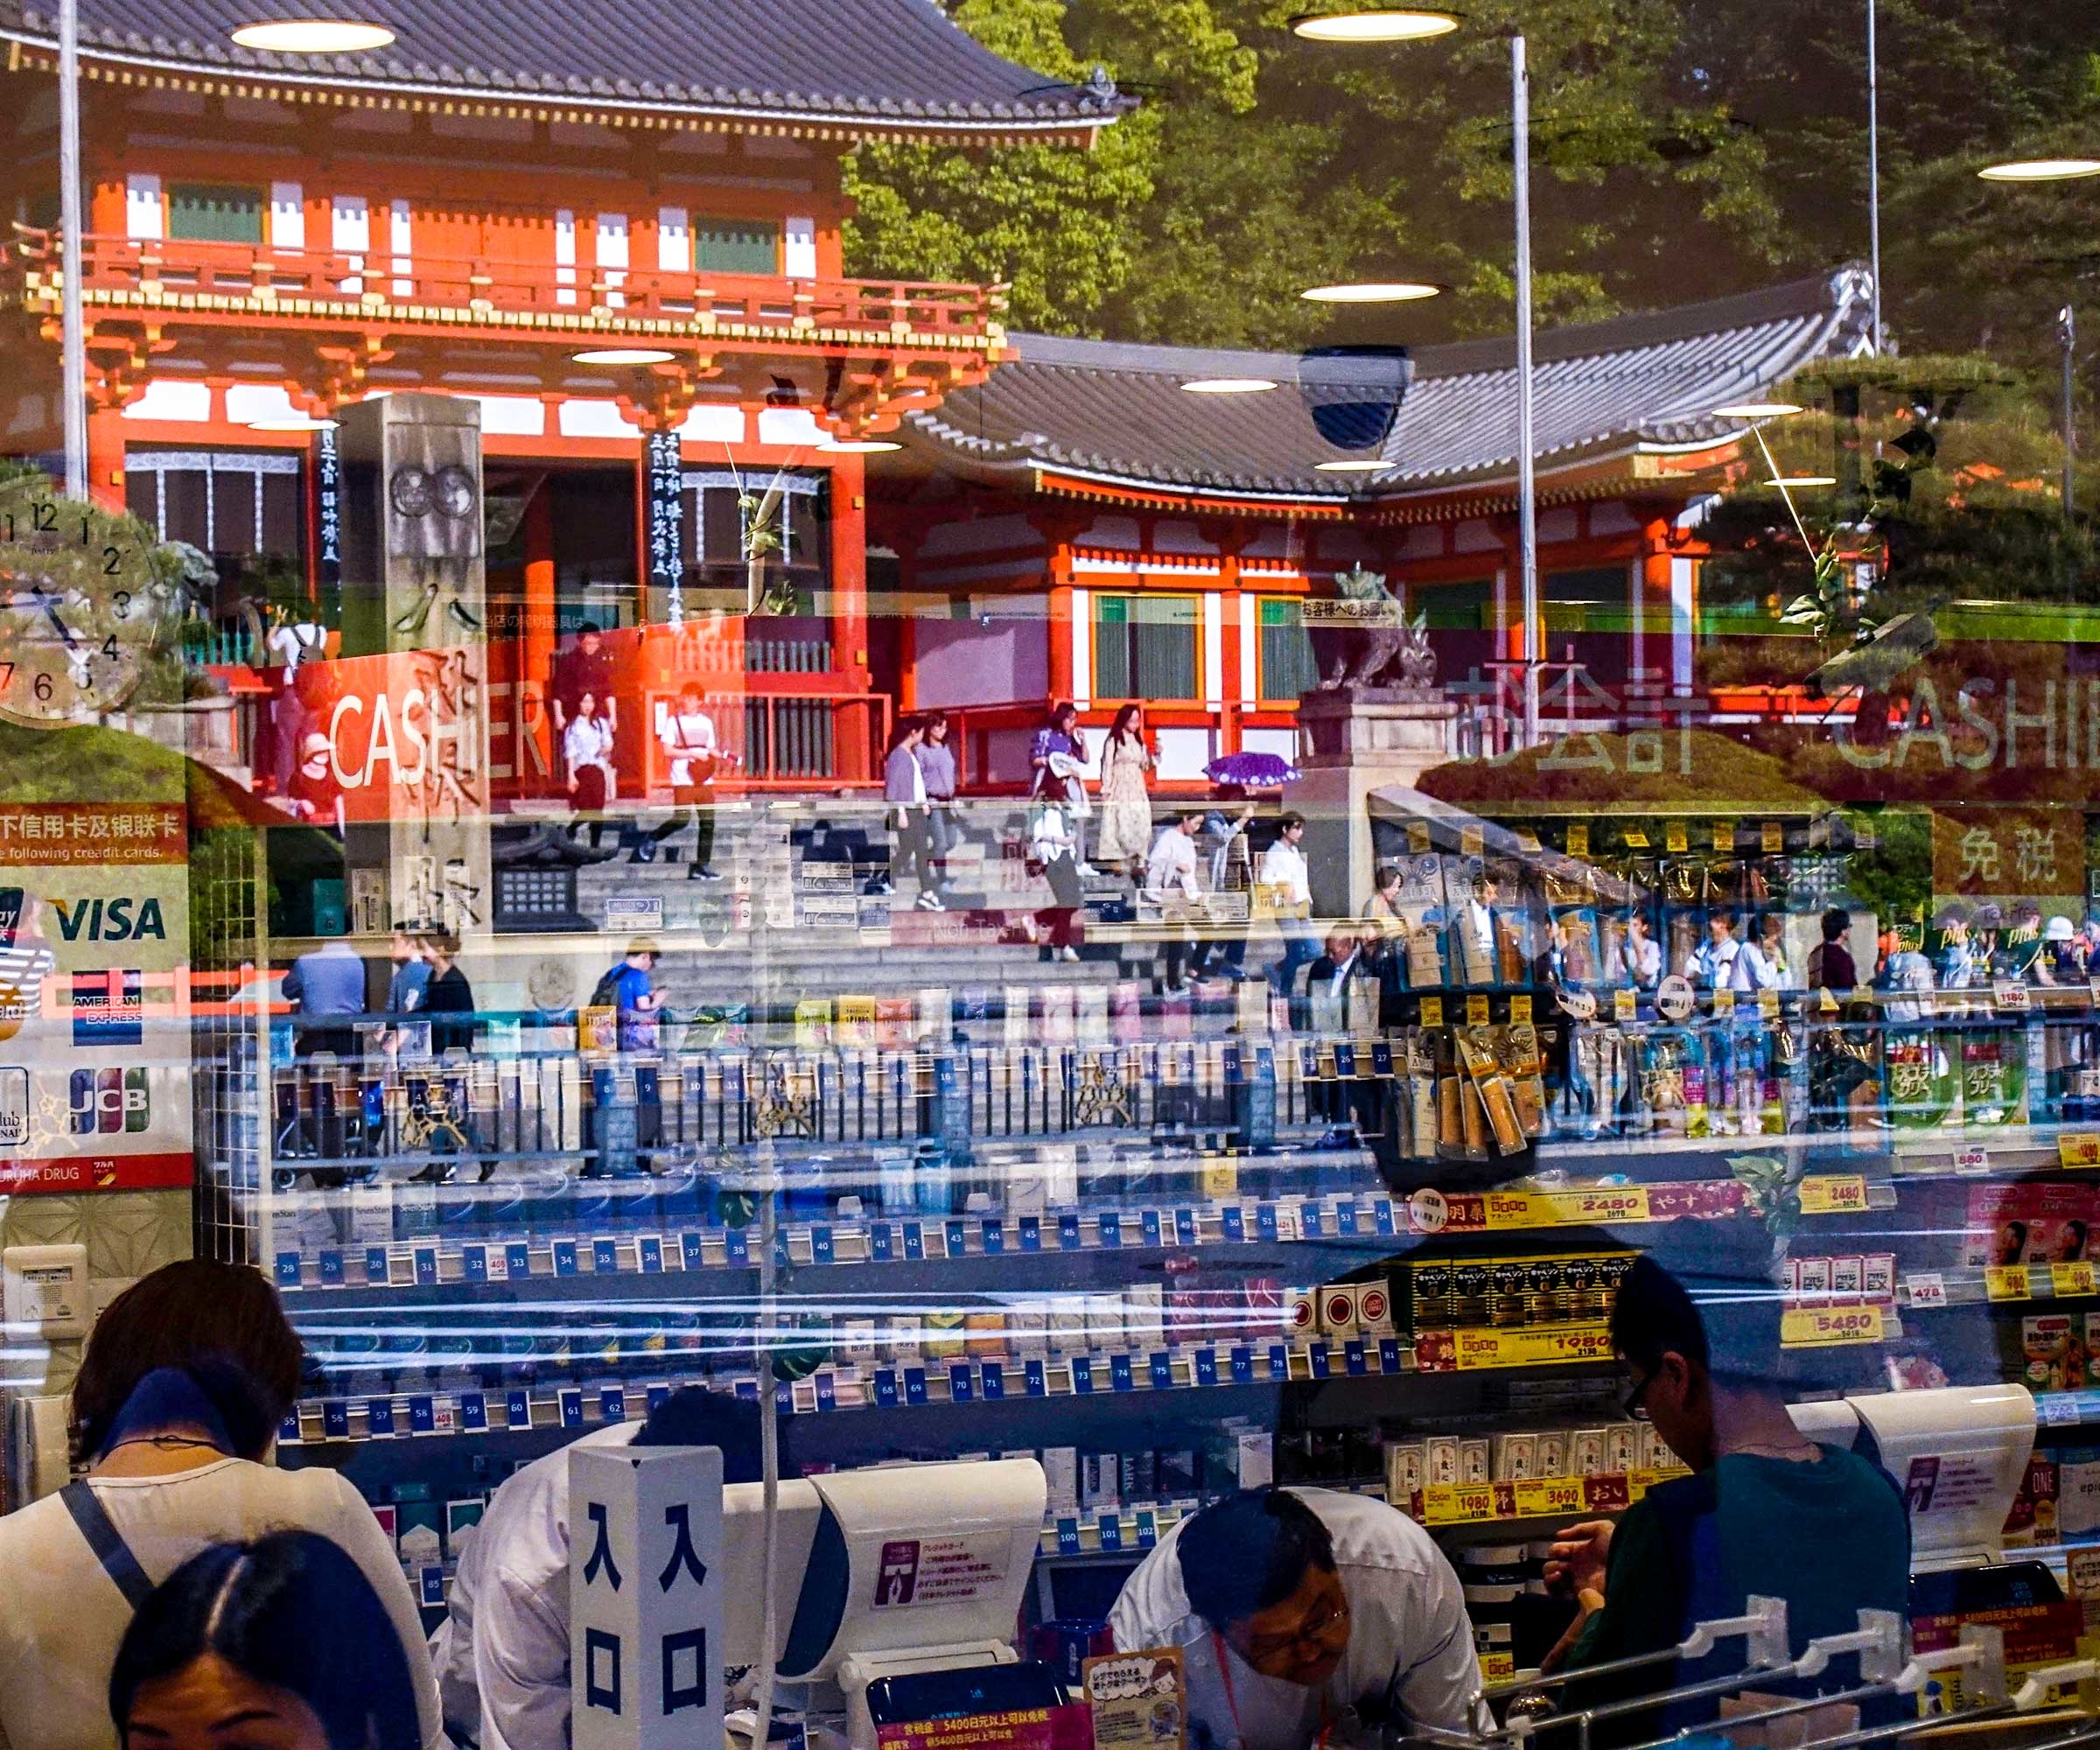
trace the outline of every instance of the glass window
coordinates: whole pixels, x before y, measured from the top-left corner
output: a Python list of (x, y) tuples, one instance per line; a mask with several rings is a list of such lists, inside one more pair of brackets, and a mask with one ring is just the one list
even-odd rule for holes
[(260, 244), (263, 240), (264, 196), (259, 189), (233, 186), (176, 184), (169, 188), (167, 198), (167, 234), (172, 239)]
[(1110, 699), (1193, 700), (1201, 696), (1197, 641), (1200, 629), (1200, 598), (1191, 597), (1144, 596), (1103, 596), (1096, 601), (1095, 696)]
[(1318, 672), (1311, 641), (1304, 627), (1300, 604), (1294, 598), (1264, 598), (1259, 605), (1258, 620), (1260, 644), (1258, 654), (1259, 697), (1267, 701), (1294, 701), (1317, 682)]
[(691, 220), (695, 266), (697, 270), (766, 275), (778, 272), (780, 229), (778, 224), (767, 220), (697, 216)]

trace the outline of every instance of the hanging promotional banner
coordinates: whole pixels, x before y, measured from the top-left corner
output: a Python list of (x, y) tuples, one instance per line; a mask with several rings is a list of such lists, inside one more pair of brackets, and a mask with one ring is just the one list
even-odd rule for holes
[(180, 804), (0, 804), (0, 1194), (29, 1194), (186, 1188), (192, 1181), (186, 816)]

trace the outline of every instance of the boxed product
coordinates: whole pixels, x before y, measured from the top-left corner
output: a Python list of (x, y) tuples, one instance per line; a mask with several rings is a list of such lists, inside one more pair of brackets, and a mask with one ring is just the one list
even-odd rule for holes
[(1120, 1496), (1124, 1502), (1133, 1503), (1151, 1502), (1160, 1498), (1156, 1454), (1150, 1449), (1119, 1454), (1118, 1465)]
[(1494, 1480), (1500, 1481), (1529, 1481), (1537, 1474), (1537, 1435), (1531, 1432), (1506, 1432), (1494, 1437), (1493, 1463)]
[(1676, 1467), (1678, 1460), (1652, 1422), (1639, 1423), (1639, 1468), (1646, 1470), (1662, 1470)]
[(1894, 1299), (1895, 1259), (1892, 1253), (1868, 1254), (1863, 1260), (1862, 1297), (1869, 1304), (1889, 1304)]
[(1611, 1468), (1606, 1460), (1607, 1438), (1606, 1429), (1599, 1428), (1577, 1428), (1569, 1434), (1565, 1474), (1584, 1477), (1602, 1474)]
[(895, 1363), (914, 1363), (921, 1359), (922, 1320), (918, 1316), (900, 1313), (889, 1316), (885, 1336), (887, 1359)]
[(1040, 1455), (1046, 1482), (1047, 1510), (1053, 1514), (1075, 1514), (1079, 1508), (1078, 1490), (1079, 1467), (1077, 1449), (1068, 1446), (1045, 1448)]
[(997, 1357), (1007, 1353), (1006, 1315), (997, 1311), (972, 1311), (964, 1315), (965, 1352), (975, 1357)]
[(1118, 1493), (1119, 1470), (1116, 1453), (1088, 1451), (1080, 1453), (1080, 1505), (1082, 1512), (1090, 1513), (1121, 1505)]
[(1460, 1441), (1456, 1436), (1432, 1435), (1424, 1442), (1424, 1466), (1426, 1486), (1446, 1486), (1456, 1484), (1461, 1480)]
[(1841, 1255), (1830, 1259), (1830, 1291), (1834, 1301), (1840, 1305), (1858, 1305), (1863, 1294), (1864, 1261), (1859, 1255)]
[(1121, 1293), (1096, 1293), (1084, 1296), (1086, 1335), (1088, 1346), (1096, 1352), (1122, 1350), (1125, 1344), (1124, 1303)]
[(1493, 1480), (1491, 1443), (1488, 1438), (1462, 1438), (1459, 1443), (1459, 1480), (1469, 1486), (1488, 1483)]
[(1026, 1358), (1044, 1356), (1047, 1351), (1046, 1334), (1048, 1320), (1047, 1304), (1040, 1299), (1024, 1304), (1009, 1306), (1005, 1313), (1006, 1324), (1014, 1353)]
[(1242, 1489), (1266, 1487), (1274, 1481), (1273, 1443), (1270, 1434), (1266, 1430), (1242, 1431), (1236, 1438), (1236, 1484)]
[(2088, 1238), (2095, 1211), (2095, 1187), (2083, 1184), (2025, 1181), (2010, 1185), (1979, 1185), (1970, 1186), (1964, 1262), (1969, 1267), (2078, 1261), (2088, 1257)]
[(1609, 1474), (1623, 1474), (1639, 1467), (1641, 1432), (1643, 1424), (1629, 1421), (1611, 1423), (1603, 1430), (1605, 1443), (1605, 1473)]
[(2061, 1454), (2058, 1465), (2058, 1510), (2060, 1532), (2066, 1539), (2100, 1532), (2100, 1452), (2083, 1451)]
[(1055, 1294), (1048, 1297), (1046, 1343), (1049, 1353), (1055, 1354), (1085, 1354), (1088, 1350), (1087, 1297), (1075, 1294)]
[(1412, 1495), (1423, 1488), (1425, 1479), (1425, 1446), (1421, 1441), (1389, 1444), (1385, 1449), (1385, 1471), (1387, 1500), (1392, 1504), (1405, 1509)]
[(1556, 1429), (1541, 1432), (1537, 1437), (1537, 1457), (1535, 1474), (1541, 1478), (1556, 1479), (1568, 1475), (1569, 1437), (1567, 1431)]
[(1320, 1326), (1326, 1334), (1340, 1339), (1351, 1339), (1358, 1334), (1357, 1294), (1354, 1285), (1347, 1284), (1328, 1284), (1320, 1291)]
[(1802, 1300), (1827, 1302), (1832, 1290), (1832, 1260), (1826, 1256), (1810, 1256), (1795, 1260), (1797, 1264), (1796, 1292)]
[(1162, 1448), (1156, 1453), (1156, 1470), (1158, 1497), (1163, 1500), (1175, 1500), (1194, 1495), (1200, 1486), (1199, 1455), (1194, 1448)]
[(877, 1322), (872, 1317), (841, 1317), (836, 1323), (838, 1360), (846, 1364), (872, 1365), (878, 1358)]
[(928, 1358), (943, 1361), (959, 1359), (964, 1353), (965, 1315), (960, 1309), (934, 1309), (924, 1313), (922, 1347)]
[(2032, 1391), (2056, 1391), (2081, 1389), (2086, 1381), (2087, 1355), (2082, 1318), (2074, 1314), (2048, 1313), (2026, 1316), (2021, 1320), (2022, 1350), (2021, 1382)]
[(1358, 1329), (1364, 1337), (1372, 1339), (1396, 1334), (1391, 1292), (1383, 1279), (1356, 1284), (1356, 1314)]
[(1136, 1349), (1147, 1350), (1159, 1347), (1166, 1341), (1165, 1285), (1158, 1282), (1134, 1285), (1124, 1290), (1124, 1322), (1128, 1345)]
[(1307, 1340), (1319, 1328), (1320, 1297), (1318, 1290), (1308, 1287), (1292, 1287), (1286, 1290), (1284, 1302), (1286, 1314), (1284, 1323), (1284, 1334), (1295, 1340)]

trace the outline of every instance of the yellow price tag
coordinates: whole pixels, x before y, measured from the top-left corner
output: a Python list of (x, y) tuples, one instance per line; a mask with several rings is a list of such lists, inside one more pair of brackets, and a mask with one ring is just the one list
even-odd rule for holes
[(1868, 1207), (1866, 1180), (1857, 1175), (1816, 1175), (1801, 1180), (1798, 1189), (1802, 1214), (1821, 1214), (1865, 1212)]
[(1689, 836), (1687, 826), (1682, 822), (1670, 822), (1665, 825), (1665, 850), (1670, 853), (1684, 853), (1688, 850)]
[(1517, 1481), (1513, 1487), (1515, 1510), (1518, 1517), (1541, 1517), (1582, 1513), (1587, 1506), (1581, 1478), (1567, 1479), (1536, 1479)]
[(1636, 1502), (1662, 1483), (1690, 1474), (1689, 1468), (1679, 1466), (1667, 1467), (1635, 1468), (1627, 1474), (1628, 1504)]
[(1760, 834), (1760, 847), (1763, 853), (1777, 855), (1784, 851), (1784, 824), (1778, 822), (1767, 822), (1762, 823)]
[(1872, 1305), (1851, 1307), (1808, 1307), (1790, 1309), (1782, 1313), (1782, 1341), (1784, 1348), (1817, 1348), (1874, 1343), (1883, 1340), (1885, 1330), (1884, 1308)]
[(1572, 856), (1586, 857), (1590, 854), (1590, 829), (1586, 822), (1571, 823), (1567, 829), (1566, 850)]
[(1636, 1020), (1638, 1012), (1636, 992), (1630, 989), (1620, 989), (1614, 991), (1614, 1018), (1620, 1023), (1631, 1023)]
[(1733, 853), (1736, 831), (1736, 824), (1732, 820), (1714, 822), (1712, 825), (1712, 849), (1717, 852), (1726, 855)]
[(1421, 1026), (1435, 1027), (1443, 1026), (1445, 1021), (1442, 998), (1436, 997), (1424, 997), (1421, 1001)]
[(2027, 1265), (1991, 1265), (1985, 1270), (1986, 1296), (1991, 1301), (2021, 1300), (2031, 1298), (2033, 1289), (2031, 1272)]
[(1489, 1230), (1513, 1230), (1564, 1225), (1586, 1225), (1596, 1222), (1644, 1222), (1652, 1220), (1648, 1186), (1614, 1186), (1587, 1189), (1536, 1192), (1486, 1193), (1484, 1199), (1485, 1224)]
[(1466, 1022), (1470, 1026), (1483, 1026), (1489, 1024), (1489, 999), (1484, 995), (1475, 994), (1467, 996), (1466, 1002)]
[(2057, 1144), (2060, 1166), (2066, 1168), (2100, 1167), (2100, 1135), (2088, 1134), (2066, 1134), (2059, 1137)]
[(1494, 1491), (1492, 1485), (1429, 1485), (1423, 1489), (1423, 1522), (1431, 1526), (1480, 1522), (1494, 1519)]
[(1778, 1018), (1781, 1012), (1780, 996), (1775, 989), (1766, 988), (1758, 993), (1760, 1015), (1768, 1020)]
[(1534, 1018), (1533, 1000), (1530, 995), (1513, 995), (1510, 999), (1510, 1019), (1513, 1024), (1531, 1022)]
[(1490, 1651), (1479, 1656), (1480, 1667), (1485, 1684), (1497, 1684), (1513, 1682), (1517, 1671), (1514, 1652)]
[(1462, 1371), (1611, 1360), (1612, 1354), (1608, 1330), (1603, 1326), (1569, 1326), (1507, 1329), (1460, 1329), (1454, 1334), (1456, 1368)]
[(1644, 830), (1629, 827), (1623, 830), (1622, 836), (1628, 848), (1636, 850), (1645, 850), (1650, 847), (1650, 839)]
[(1717, 1015), (1732, 1014), (1736, 1005), (1736, 993), (1732, 989), (1725, 987), (1712, 990), (1712, 1012)]
[(2049, 1266), (2053, 1294), (2058, 1298), (2091, 1295), (2100, 1291), (2100, 1284), (2096, 1284), (2094, 1264), (2089, 1261), (2054, 1263)]

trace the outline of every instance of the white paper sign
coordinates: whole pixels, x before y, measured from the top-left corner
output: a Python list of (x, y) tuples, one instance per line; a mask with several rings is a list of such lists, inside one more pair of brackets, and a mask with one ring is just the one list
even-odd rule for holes
[(570, 1458), (571, 1667), (571, 1742), (575, 1750), (680, 1750), (722, 1742), (724, 1626), (722, 1554), (722, 1455), (717, 1448), (607, 1447), (574, 1449)]

